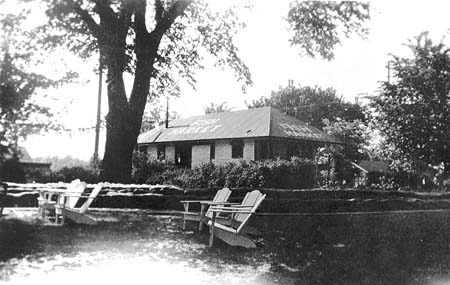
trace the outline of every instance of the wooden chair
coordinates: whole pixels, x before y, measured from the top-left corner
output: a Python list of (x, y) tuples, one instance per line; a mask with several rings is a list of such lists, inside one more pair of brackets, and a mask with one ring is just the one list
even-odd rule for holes
[(94, 200), (102, 189), (103, 185), (102, 183), (98, 183), (94, 188), (86, 200), (80, 208), (75, 208), (76, 204), (81, 197), (81, 195), (69, 195), (64, 195), (64, 194), (60, 196), (57, 203), (55, 207), (56, 220), (56, 224), (64, 225), (66, 218), (78, 223), (88, 224), (92, 225), (97, 224), (95, 220), (85, 214), (88, 209), (90, 205)]
[[(184, 205), (183, 220), (183, 230), (187, 229), (186, 228), (186, 221), (199, 221), (199, 229), (201, 232), (204, 223), (208, 221), (208, 220), (212, 218), (212, 212), (205, 210), (211, 206), (216, 206), (220, 207), (220, 205), (233, 205), (237, 203), (227, 203), (228, 199), (231, 194), (231, 190), (227, 188), (222, 189), (217, 191), (215, 197), (211, 200), (187, 200), (179, 201)], [(200, 212), (190, 212), (189, 207), (191, 203), (200, 203)]]
[(67, 192), (73, 195), (72, 202), (76, 204), (81, 196), (86, 186), (86, 183), (82, 182), (78, 179), (76, 179), (69, 184), (65, 183), (33, 184), (23, 184), (26, 186), (38, 189), (39, 193), (38, 199), (38, 211), (39, 215), (43, 218), (47, 218), (47, 212), (55, 210), (56, 205), (57, 201), (53, 199), (54, 196), (58, 197), (57, 196)]
[[(247, 236), (245, 230), (248, 225), (249, 220), (258, 208), (266, 196), (266, 195), (257, 190), (247, 193), (240, 205), (225, 207), (212, 206), (209, 210), (213, 213), (211, 221), (208, 224), (210, 228), (210, 238), (209, 245), (211, 248), (215, 237), (219, 238), (228, 244), (234, 246), (241, 246), (247, 248), (254, 248), (256, 245), (251, 238)], [(232, 215), (230, 222), (226, 224), (222, 223), (217, 220), (217, 214), (228, 213)]]

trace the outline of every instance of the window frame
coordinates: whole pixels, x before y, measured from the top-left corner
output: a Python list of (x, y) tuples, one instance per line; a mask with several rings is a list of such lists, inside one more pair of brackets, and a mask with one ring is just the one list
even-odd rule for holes
[(159, 144), (161, 145), (157, 145), (157, 159), (163, 161), (161, 160), (165, 160), (166, 156), (166, 145), (164, 144)]
[(235, 140), (231, 142), (231, 158), (234, 159), (242, 159), (244, 156), (244, 144), (243, 140)]
[(210, 143), (210, 161), (214, 160), (215, 158), (215, 143), (213, 142), (214, 143)]

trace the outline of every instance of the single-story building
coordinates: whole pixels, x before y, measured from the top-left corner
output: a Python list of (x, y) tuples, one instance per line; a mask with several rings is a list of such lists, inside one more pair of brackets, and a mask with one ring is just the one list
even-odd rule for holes
[(2, 168), (0, 173), (5, 180), (12, 182), (32, 182), (41, 177), (47, 175), (51, 172), (50, 168), (52, 163), (42, 162), (35, 161), (29, 154), (27, 150), (23, 147), (19, 147), (20, 156), (17, 162), (12, 161), (13, 155), (11, 154), (6, 155), (6, 161)]
[(141, 134), (138, 138), (138, 144), (137, 149), (148, 154), (149, 158), (163, 160), (185, 167), (194, 167), (206, 163), (223, 164), (229, 162), (241, 160), (249, 161), (276, 158), (288, 159), (293, 156), (312, 158), (317, 147), (329, 144), (340, 144), (339, 140), (314, 127), (271, 107), (264, 107), (239, 111), (215, 113), (175, 120), (165, 125)]

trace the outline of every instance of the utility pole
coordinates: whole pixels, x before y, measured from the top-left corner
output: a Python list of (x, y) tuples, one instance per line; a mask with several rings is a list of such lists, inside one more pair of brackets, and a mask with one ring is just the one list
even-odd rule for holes
[(166, 111), (165, 124), (165, 128), (168, 128), (169, 126), (169, 98), (167, 95), (166, 100)]
[(99, 140), (100, 126), (101, 106), (102, 83), (102, 68), (103, 70), (101, 56), (100, 54), (99, 59), (99, 75), (98, 92), (97, 113), (97, 117), (95, 131), (96, 132), (95, 137), (95, 146), (93, 158), (94, 162), (98, 161), (98, 154)]

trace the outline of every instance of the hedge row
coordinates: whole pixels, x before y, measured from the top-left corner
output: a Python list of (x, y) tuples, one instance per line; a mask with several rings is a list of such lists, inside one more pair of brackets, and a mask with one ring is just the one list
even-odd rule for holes
[(279, 159), (275, 160), (257, 161), (232, 163), (228, 163), (221, 165), (206, 164), (192, 169), (180, 169), (173, 165), (168, 164), (155, 160), (148, 161), (146, 158), (138, 154), (134, 157), (133, 170), (133, 179), (135, 183), (139, 183), (160, 184), (165, 183), (172, 184), (186, 188), (218, 188), (222, 187), (241, 188), (257, 188), (261, 187), (270, 188), (309, 188), (313, 187), (315, 179), (315, 165), (312, 160), (297, 158), (295, 157), (288, 161)]

